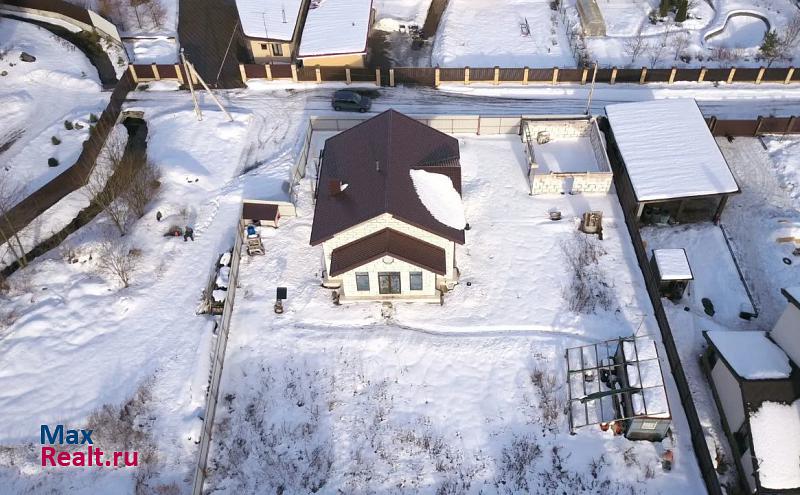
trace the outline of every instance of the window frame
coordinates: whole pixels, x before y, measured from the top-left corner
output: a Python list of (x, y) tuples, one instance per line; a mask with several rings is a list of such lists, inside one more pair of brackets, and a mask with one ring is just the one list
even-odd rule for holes
[(276, 43), (272, 42), (274, 43), (270, 43), (270, 51), (272, 55), (273, 56), (277, 56), (279, 57), (284, 56), (284, 52), (283, 48), (282, 43)]
[[(379, 293), (382, 295), (397, 295), (402, 293), (402, 278), (400, 272), (378, 272), (378, 283)], [(388, 280), (388, 291), (384, 289), (384, 284), (382, 283), (382, 279)], [(397, 282), (396, 291), (394, 286), (393, 281)]]
[[(360, 292), (370, 292), (370, 281), (369, 272), (356, 272), (355, 275), (356, 290)], [(362, 288), (360, 284), (359, 280), (363, 280), (366, 279), (366, 288)]]
[[(421, 271), (414, 271), (409, 273), (409, 290), (415, 291), (419, 291), (423, 290), (424, 285), (423, 272)], [(415, 284), (415, 277), (418, 277), (418, 288)]]

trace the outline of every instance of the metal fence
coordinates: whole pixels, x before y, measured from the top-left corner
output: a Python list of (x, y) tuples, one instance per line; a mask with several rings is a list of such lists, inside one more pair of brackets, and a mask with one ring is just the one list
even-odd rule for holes
[(670, 367), (688, 423), (693, 447), (709, 495), (723, 495), (706, 441), (703, 428), (700, 422), (667, 317), (659, 293), (657, 280), (652, 271), (641, 235), (639, 231), (635, 211), (625, 205), (630, 205), (635, 200), (632, 187), (623, 168), (622, 161), (611, 131), (604, 118), (602, 128), (606, 135), (608, 153), (613, 172), (616, 191), (623, 210), (625, 221), (644, 280), (647, 292), (654, 310), (654, 317), (659, 327)]
[[(287, 64), (242, 64), (239, 69), (244, 80), (255, 79), (330, 82), (373, 81), (380, 85), (391, 86), (398, 84), (420, 85), (436, 87), (444, 83), (541, 84), (590, 83), (594, 75), (596, 83), (611, 84), (636, 84), (690, 82), (729, 83), (774, 83), (787, 84), (800, 82), (800, 72), (791, 67), (729, 68), (671, 68), (649, 69), (645, 67), (635, 69), (627, 68), (598, 68), (595, 76), (594, 69), (589, 67), (553, 68), (451, 67), (400, 67), (369, 69), (341, 67), (307, 67), (296, 69)], [(344, 77), (345, 73), (351, 73), (353, 77)], [(380, 74), (389, 74), (385, 78)]]
[(198, 495), (202, 493), (205, 478), (216, 408), (219, 396), (220, 384), (235, 298), (242, 248), (242, 230), (237, 223), (235, 243), (232, 250), (229, 280), (223, 311), (218, 329), (217, 344), (215, 348), (212, 364), (211, 375), (201, 433), (199, 454), (193, 480), (192, 495)]

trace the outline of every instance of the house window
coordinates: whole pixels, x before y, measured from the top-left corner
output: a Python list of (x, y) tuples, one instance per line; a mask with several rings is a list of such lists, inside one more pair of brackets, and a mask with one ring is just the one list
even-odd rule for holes
[(409, 286), (410, 290), (423, 290), (423, 285), (422, 272), (410, 272), (410, 284)]
[(401, 291), (400, 272), (379, 272), (378, 276), (379, 288), (379, 294), (400, 294)]
[(366, 272), (358, 272), (355, 274), (356, 278), (356, 287), (358, 291), (370, 291), (369, 274)]
[(275, 56), (283, 56), (283, 47), (281, 43), (272, 43), (271, 45), (272, 55)]
[(260, 46), (261, 50), (265, 51), (268, 50), (268, 44), (266, 43), (261, 43)]

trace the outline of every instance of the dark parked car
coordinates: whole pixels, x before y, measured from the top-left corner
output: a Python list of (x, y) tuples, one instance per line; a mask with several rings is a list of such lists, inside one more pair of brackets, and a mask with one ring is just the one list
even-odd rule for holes
[(368, 97), (351, 90), (337, 90), (332, 97), (332, 105), (335, 111), (357, 111), (363, 113), (371, 109), (371, 101)]

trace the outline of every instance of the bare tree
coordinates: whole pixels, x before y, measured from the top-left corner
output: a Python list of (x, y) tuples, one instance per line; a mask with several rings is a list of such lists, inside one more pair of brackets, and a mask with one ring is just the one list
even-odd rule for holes
[(646, 47), (645, 41), (641, 25), (633, 37), (627, 38), (623, 43), (623, 47), (626, 55), (630, 57), (630, 61), (629, 65), (633, 65), (638, 57), (642, 54)]
[(139, 250), (135, 248), (128, 248), (125, 244), (122, 239), (110, 234), (106, 234), (99, 247), (97, 255), (97, 265), (99, 270), (104, 274), (111, 277), (121, 283), (124, 288), (129, 287), (132, 278), (140, 262), (140, 257)]
[(800, 12), (796, 12), (787, 24), (780, 36), (780, 43), (782, 46), (782, 51), (786, 54), (790, 54), (797, 46), (800, 41)]
[(167, 15), (167, 10), (161, 0), (151, 0), (147, 5), (150, 18), (154, 26), (161, 28), (165, 24)]
[(130, 168), (130, 172), (125, 176), (129, 176), (129, 180), (126, 180), (127, 186), (122, 195), (130, 210), (137, 218), (141, 218), (145, 214), (145, 210), (148, 203), (155, 197), (160, 186), (160, 171), (151, 161), (145, 161), (142, 155), (142, 163), (126, 163)]
[(672, 45), (675, 51), (674, 60), (677, 61), (681, 57), (688, 46), (690, 41), (690, 38), (687, 32), (683, 32), (672, 38)]
[(27, 263), (26, 252), (20, 239), (17, 226), (15, 226), (9, 214), (11, 210), (24, 196), (24, 189), (21, 185), (12, 184), (5, 174), (0, 179), (0, 238), (8, 250), (23, 268)]
[(119, 197), (126, 184), (118, 175), (115, 179), (115, 172), (124, 168), (126, 141), (124, 134), (112, 132), (109, 136), (103, 149), (100, 154), (97, 165), (92, 172), (84, 188), (85, 193), (89, 200), (100, 206), (118, 230), (121, 236), (127, 233), (127, 226), (130, 215), (127, 203)]
[(650, 69), (654, 69), (661, 61), (663, 57), (664, 50), (662, 46), (659, 42), (653, 42), (647, 44), (646, 50), (647, 58), (649, 62)]
[(130, 5), (133, 9), (140, 29), (143, 27), (142, 20), (139, 10), (139, 6), (147, 5), (152, 0), (128, 0)]

